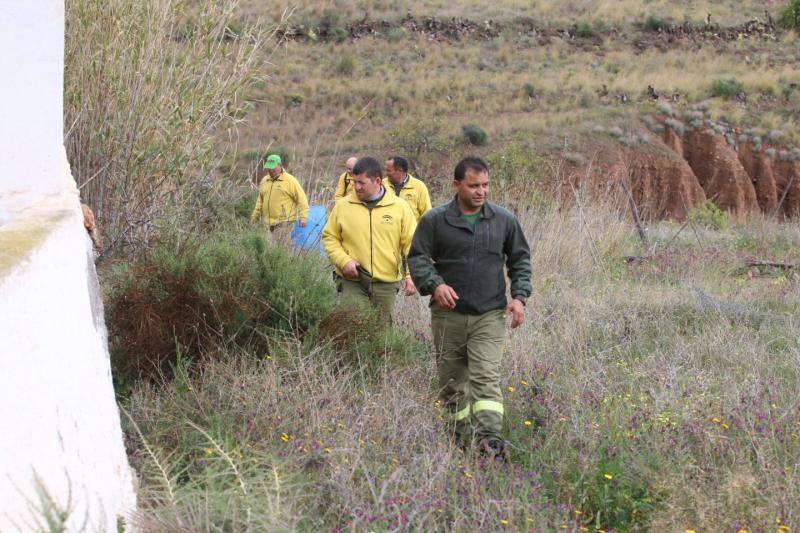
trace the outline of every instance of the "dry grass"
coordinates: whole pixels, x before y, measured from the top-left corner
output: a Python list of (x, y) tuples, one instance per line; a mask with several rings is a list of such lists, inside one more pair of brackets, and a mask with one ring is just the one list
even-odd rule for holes
[[(524, 213), (523, 222), (533, 248), (534, 288), (525, 325), (510, 334), (503, 370), (508, 437), (513, 447), (512, 462), (507, 468), (488, 465), (451, 447), (443, 431), (442, 413), (434, 404), (433, 362), (424, 350), (416, 361), (402, 362), (385, 353), (361, 354), (371, 365), (335, 364), (336, 356), (327, 345), (307, 346), (291, 338), (275, 339), (269, 354), (219, 350), (201, 370), (179, 372), (176, 380), (157, 389), (141, 386), (124, 404), (142, 432), (128, 428), (133, 461), (143, 474), (140, 498), (143, 530), (350, 529), (394, 530), (423, 529), (466, 531), (502, 528), (544, 530), (589, 528), (702, 530), (775, 528), (776, 520), (793, 528), (800, 522), (800, 474), (796, 466), (800, 437), (797, 317), (800, 312), (800, 278), (779, 272), (747, 273), (741, 258), (750, 255), (799, 261), (800, 226), (758, 219), (734, 224), (722, 231), (686, 227), (665, 223), (650, 228), (657, 254), (647, 263), (626, 266), (620, 256), (642, 252), (617, 207), (581, 202), (582, 208)], [(429, 339), (428, 315), (423, 298), (399, 298), (398, 327)], [(177, 480), (172, 498), (164, 494), (164, 474), (152, 469), (152, 457), (168, 457), (166, 478)], [(723, 304), (706, 308), (693, 290), (699, 289)]]
[[(433, 14), (444, 18), (461, 17), (477, 20), (489, 19), (506, 21), (521, 17), (530, 17), (545, 25), (572, 24), (577, 18), (593, 21), (599, 20), (611, 24), (627, 24), (643, 21), (648, 15), (653, 14), (680, 22), (687, 20), (698, 22), (706, 20), (707, 13), (711, 13), (713, 22), (725, 24), (734, 24), (755, 18), (764, 19), (764, 9), (774, 10), (776, 1), (760, 1), (738, 2), (734, 0), (716, 1), (703, 0), (693, 1), (652, 0), (647, 2), (631, 0), (538, 0), (533, 2), (521, 0), (502, 0), (490, 3), (473, 0), (459, 0), (452, 2), (441, 0), (417, 0), (401, 2), (382, 0), (371, 2), (340, 0), (321, 2), (302, 0), (292, 4), (300, 21), (315, 21), (329, 12), (335, 13), (345, 20), (362, 19), (366, 13), (372, 19), (397, 19), (411, 13), (416, 15)], [(249, 16), (278, 16), (286, 6), (285, 2), (245, 0), (242, 11)]]
[[(340, 44), (330, 43), (285, 42), (272, 58), (276, 65), (273, 78), (249, 95), (256, 101), (240, 139), (242, 152), (260, 153), (273, 143), (290, 148), (295, 173), (309, 182), (330, 183), (342, 162), (348, 155), (397, 151), (396, 133), (438, 120), (444, 125), (438, 135), (450, 152), (462, 153), (467, 150), (460, 140), (461, 124), (475, 122), (489, 134), (489, 153), (520, 134), (533, 138), (540, 153), (589, 124), (623, 125), (652, 107), (644, 92), (649, 84), (663, 95), (679, 94), (679, 107), (706, 100), (712, 116), (748, 126), (783, 130), (789, 143), (798, 139), (792, 110), (800, 97), (800, 91), (783, 92), (799, 80), (783, 43), (750, 39), (700, 47), (677, 44), (662, 52), (652, 46), (639, 53), (627, 42), (608, 38), (599, 46), (580, 46), (556, 37), (543, 46), (524, 36), (501, 36), (493, 40), (457, 43), (430, 41), (422, 35), (411, 35), (397, 42), (377, 36)], [(744, 84), (749, 104), (709, 97), (711, 85), (715, 79), (734, 77)], [(421, 172), (427, 178), (449, 173), (448, 165), (431, 157), (423, 162)], [(629, 97), (627, 104), (620, 101), (622, 93)]]

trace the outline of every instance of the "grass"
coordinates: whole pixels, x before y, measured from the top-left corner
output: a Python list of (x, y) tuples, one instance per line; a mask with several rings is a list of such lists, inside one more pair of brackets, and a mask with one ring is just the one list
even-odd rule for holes
[[(621, 256), (638, 252), (639, 243), (616, 205), (581, 204), (581, 209), (541, 209), (520, 215), (533, 248), (534, 286), (526, 323), (510, 335), (501, 374), (507, 413), (505, 430), (513, 449), (509, 466), (491, 465), (451, 447), (443, 430), (443, 414), (435, 403), (434, 366), (425, 347), (431, 338), (424, 299), (399, 297), (396, 325), (421, 341), (411, 358), (374, 346), (343, 362), (329, 342), (309, 344), (291, 336), (275, 337), (267, 353), (211, 342), (205, 365), (181, 367), (173, 380), (157, 387), (141, 385), (120, 404), (132, 416), (125, 430), (132, 460), (141, 476), (140, 509), (143, 529), (455, 530), (509, 529), (701, 530), (774, 528), (777, 520), (793, 529), (800, 521), (800, 485), (795, 464), (800, 445), (797, 317), (800, 313), (800, 280), (797, 275), (775, 272), (748, 273), (742, 259), (754, 256), (799, 262), (800, 226), (761, 219), (731, 222), (722, 230), (660, 222), (649, 230), (657, 251), (650, 261), (626, 266)], [(708, 307), (697, 295), (698, 290), (721, 304)]]
[[(698, 48), (678, 43), (662, 51), (651, 45), (638, 52), (628, 42), (609, 36), (598, 45), (580, 46), (556, 37), (542, 44), (524, 35), (502, 36), (489, 41), (440, 42), (414, 33), (399, 41), (375, 36), (341, 44), (288, 42), (274, 56), (274, 82), (265, 84), (249, 94), (256, 101), (240, 141), (244, 150), (258, 149), (274, 141), (291, 147), (295, 155), (295, 173), (306, 180), (329, 186), (341, 161), (350, 155), (396, 150), (395, 131), (410, 125), (426, 126), (435, 120), (444, 124), (441, 133), (442, 141), (456, 142), (461, 124), (477, 123), (487, 132), (490, 152), (521, 130), (537, 134), (540, 154), (548, 151), (546, 146), (592, 122), (612, 126), (633, 119), (648, 102), (645, 91), (650, 84), (662, 95), (678, 94), (677, 108), (708, 100), (712, 117), (734, 118), (743, 126), (787, 130), (789, 143), (798, 141), (792, 102), (798, 98), (787, 87), (800, 81), (782, 43), (751, 38)], [(711, 98), (714, 80), (736, 78), (749, 94), (746, 108), (734, 99)], [(448, 175), (451, 161), (438, 158), (422, 162), (424, 177)], [(293, 107), (284, 103), (286, 94), (303, 94), (303, 106)], [(629, 103), (620, 102), (621, 94), (627, 94)]]

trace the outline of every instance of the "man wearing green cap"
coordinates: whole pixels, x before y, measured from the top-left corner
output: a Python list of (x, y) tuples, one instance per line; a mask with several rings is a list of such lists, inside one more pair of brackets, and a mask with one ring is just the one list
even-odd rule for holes
[(269, 228), (270, 239), (279, 241), (288, 238), (295, 221), (299, 219), (299, 225), (305, 228), (309, 207), (307, 197), (298, 180), (283, 169), (280, 155), (272, 154), (266, 158), (264, 166), (268, 174), (261, 182), (257, 201), (251, 217), (251, 223), (255, 224), (260, 217)]

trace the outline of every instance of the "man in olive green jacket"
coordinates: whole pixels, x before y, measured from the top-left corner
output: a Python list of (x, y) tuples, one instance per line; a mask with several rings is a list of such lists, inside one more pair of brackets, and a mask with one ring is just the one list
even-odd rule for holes
[[(419, 222), (409, 254), (409, 265), (412, 278), (421, 295), (431, 295), (431, 315), (439, 378), (440, 398), (451, 414), (458, 444), (467, 445), (474, 439), (479, 442), (481, 453), (505, 458), (505, 445), (501, 433), (504, 410), (500, 381), (500, 367), (505, 335), (505, 316), (512, 315), (511, 327), (515, 328), (524, 322), (524, 307), (531, 292), (531, 270), (529, 245), (517, 220), (508, 210), (487, 201), (489, 178), (487, 165), (480, 158), (466, 157), (455, 167), (453, 184), (456, 194), (453, 200), (426, 213)], [(507, 301), (504, 265), (511, 281), (511, 302)]]

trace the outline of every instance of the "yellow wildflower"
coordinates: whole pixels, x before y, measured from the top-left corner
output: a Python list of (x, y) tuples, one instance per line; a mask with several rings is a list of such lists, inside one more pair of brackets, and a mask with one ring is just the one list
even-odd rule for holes
[(715, 417), (713, 419), (712, 417), (712, 422), (717, 423), (717, 424), (721, 422), (721, 420), (719, 418)]
[(515, 388), (512, 386), (508, 386), (508, 390), (511, 394), (512, 393), (515, 391)]
[(333, 452), (332, 451), (331, 448), (327, 448), (327, 446), (324, 450), (325, 452), (329, 454)]
[(696, 531), (692, 529), (686, 529), (686, 533), (696, 533)]
[(209, 447), (205, 448), (204, 447), (205, 454), (209, 456), (214, 454), (214, 450), (211, 448), (207, 448)]
[(288, 434), (284, 433), (282, 433), (281, 436), (281, 440), (284, 442), (288, 442), (289, 438)]
[(532, 425), (532, 421), (528, 420), (526, 420), (525, 419), (524, 424), (526, 427), (530, 427)]
[(728, 428), (729, 430), (729, 425), (725, 423), (721, 424), (721, 426), (722, 428), (727, 430)]
[(609, 474), (604, 474), (604, 478), (608, 480), (613, 480), (613, 475)]
[(506, 526), (509, 524), (508, 520), (504, 519), (501, 519), (500, 522), (501, 525)]
[(524, 386), (528, 386), (529, 384), (526, 380), (522, 380), (521, 379), (520, 384)]

